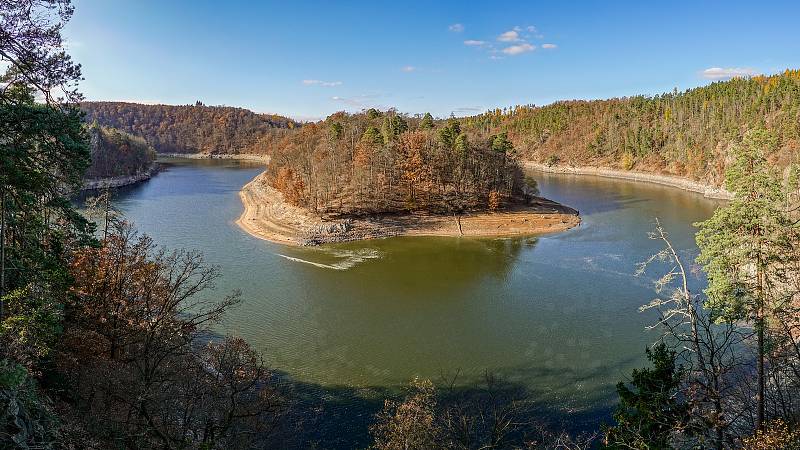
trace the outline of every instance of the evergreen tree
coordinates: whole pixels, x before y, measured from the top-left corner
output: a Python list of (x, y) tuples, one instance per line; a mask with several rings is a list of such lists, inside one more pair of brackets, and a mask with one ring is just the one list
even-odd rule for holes
[(777, 144), (774, 136), (764, 129), (755, 129), (745, 134), (742, 144), (733, 149), (734, 161), (726, 173), (726, 187), (735, 193), (735, 198), (728, 204), (717, 209), (712, 217), (698, 225), (697, 243), (701, 251), (698, 259), (708, 276), (707, 305), (713, 313), (731, 320), (746, 320), (755, 325), (757, 358), (756, 429), (762, 429), (765, 418), (765, 385), (767, 375), (765, 371), (767, 321), (782, 305), (781, 299), (786, 297), (787, 279), (795, 279), (799, 274), (792, 271), (800, 257), (796, 251), (797, 229), (786, 208), (786, 190), (779, 175), (764, 157)]
[(617, 425), (607, 428), (605, 437), (606, 449), (669, 449), (671, 434), (685, 420), (687, 413), (686, 406), (679, 401), (677, 394), (684, 375), (684, 368), (676, 365), (676, 353), (668, 349), (665, 344), (661, 343), (652, 349), (646, 348), (647, 359), (653, 366), (652, 368), (634, 369), (629, 386), (622, 382), (618, 383), (617, 387), (620, 403), (613, 417)]
[(434, 124), (432, 115), (430, 113), (426, 112), (423, 117), (419, 125), (419, 128), (425, 130), (433, 129), (434, 128)]

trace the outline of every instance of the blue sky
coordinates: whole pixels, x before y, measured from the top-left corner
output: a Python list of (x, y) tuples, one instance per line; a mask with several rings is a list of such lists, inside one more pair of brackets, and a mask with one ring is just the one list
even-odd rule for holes
[(356, 2), (237, 1), (73, 0), (77, 11), (64, 33), (72, 56), (84, 66), (82, 89), (88, 99), (185, 104), (199, 100), (212, 105), (225, 104), (304, 119), (319, 118), (340, 110), (356, 111), (369, 107), (393, 107), (412, 114), (429, 111), (438, 117), (473, 114), (490, 108), (532, 103), (540, 105), (563, 99), (588, 99), (661, 92), (697, 86), (735, 74), (772, 73), (788, 67), (800, 69), (800, 2), (689, 1), (679, 2), (619, 1), (554, 2), (382, 1)]

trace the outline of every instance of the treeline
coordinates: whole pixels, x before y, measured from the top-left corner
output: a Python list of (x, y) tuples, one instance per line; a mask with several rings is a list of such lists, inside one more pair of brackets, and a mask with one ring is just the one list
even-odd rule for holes
[(269, 183), (282, 192), (290, 203), (309, 208), (321, 214), (361, 214), (424, 211), (439, 213), (455, 213), (470, 210), (498, 209), (513, 203), (524, 202), (529, 196), (511, 144), (504, 134), (490, 135), (463, 132), (457, 120), (435, 123), (429, 114), (419, 118), (408, 117), (391, 110), (384, 112), (371, 109), (360, 114), (337, 113), (318, 123), (306, 125), (271, 145), (271, 164), (267, 170)]
[(147, 172), (152, 169), (156, 156), (155, 149), (143, 139), (113, 128), (101, 126), (95, 122), (87, 127), (91, 148), (91, 164), (84, 175), (87, 180), (96, 180), (117, 177), (131, 176)]
[(639, 96), (593, 101), (565, 101), (542, 107), (530, 105), (496, 110), (460, 120), (466, 130), (481, 130), (485, 133), (506, 131), (523, 158), (550, 164), (590, 165), (678, 175), (718, 185), (722, 183), (730, 146), (740, 140), (744, 132), (757, 126), (764, 126), (778, 138), (778, 146), (767, 156), (771, 164), (783, 167), (797, 160), (800, 147), (800, 70), (787, 70), (777, 75), (734, 79), (680, 92), (676, 91), (655, 96)]
[(290, 119), (276, 115), (260, 114), (241, 108), (221, 106), (206, 106), (199, 102), (194, 105), (150, 105), (122, 102), (83, 102), (80, 107), (86, 114), (86, 120), (90, 123), (95, 121), (104, 126), (116, 128), (144, 139), (160, 153), (183, 153), (262, 154), (266, 153), (266, 146), (260, 141), (274, 134), (280, 135), (295, 127), (296, 123)]

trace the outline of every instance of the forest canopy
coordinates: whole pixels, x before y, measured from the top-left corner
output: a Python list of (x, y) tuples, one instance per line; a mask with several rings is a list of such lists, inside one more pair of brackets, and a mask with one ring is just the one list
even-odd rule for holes
[(80, 107), (86, 114), (86, 122), (95, 121), (104, 126), (113, 127), (143, 138), (160, 153), (182, 153), (265, 154), (265, 148), (261, 140), (273, 134), (281, 134), (294, 127), (296, 123), (290, 119), (281, 116), (255, 113), (246, 109), (223, 106), (206, 106), (199, 102), (193, 105), (149, 105), (121, 102), (83, 102)]
[(767, 157), (771, 163), (783, 168), (797, 161), (800, 145), (800, 70), (788, 70), (776, 75), (738, 78), (680, 92), (676, 91), (654, 96), (638, 96), (592, 101), (564, 101), (541, 107), (530, 105), (495, 110), (460, 120), (465, 130), (481, 130), (485, 133), (506, 131), (523, 159), (548, 163), (606, 167), (678, 175), (716, 185), (722, 185), (731, 146), (736, 145), (747, 130), (763, 126), (777, 137), (777, 144)]
[(91, 164), (84, 176), (87, 180), (93, 180), (136, 175), (151, 171), (156, 157), (156, 151), (144, 139), (113, 128), (101, 126), (95, 123), (88, 127), (88, 132), (91, 145)]
[(450, 214), (471, 210), (495, 210), (511, 204), (524, 203), (530, 196), (511, 144), (504, 135), (486, 136), (479, 133), (465, 133), (456, 119), (434, 126), (430, 120), (409, 117), (392, 110), (385, 112), (370, 110), (359, 114), (337, 113), (318, 123), (303, 126), (273, 150), (271, 163), (267, 170), (268, 182), (283, 193), (287, 201), (322, 214), (362, 214), (419, 211)]

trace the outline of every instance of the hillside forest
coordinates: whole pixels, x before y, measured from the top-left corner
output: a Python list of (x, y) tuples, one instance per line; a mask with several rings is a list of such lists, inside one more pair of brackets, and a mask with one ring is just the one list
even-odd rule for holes
[(155, 150), (143, 139), (113, 128), (101, 126), (95, 123), (87, 126), (91, 150), (91, 164), (83, 177), (88, 180), (96, 180), (137, 175), (148, 172), (153, 168), (156, 156)]
[[(730, 148), (740, 142), (745, 131), (762, 126), (776, 136), (777, 144), (767, 157), (771, 164), (784, 168), (795, 162), (800, 151), (800, 70), (787, 70), (781, 73), (722, 81), (680, 92), (676, 91), (653, 96), (637, 96), (588, 101), (580, 100), (561, 101), (545, 106), (525, 105), (493, 110), (479, 115), (456, 119), (461, 130), (472, 144), (480, 146), (491, 136), (505, 133), (521, 159), (553, 165), (593, 166), (680, 176), (722, 187), (725, 170), (732, 160)], [(228, 107), (144, 105), (114, 102), (83, 102), (80, 107), (87, 113), (87, 119), (140, 136), (162, 153), (212, 153), (274, 155), (287, 159), (292, 148), (301, 158), (315, 147), (325, 153), (332, 146), (319, 144), (335, 134), (339, 151), (347, 147), (347, 155), (354, 155), (367, 127), (373, 127), (382, 134), (371, 132), (377, 143), (384, 136), (383, 115), (401, 118), (411, 131), (418, 131), (421, 118), (405, 116), (393, 111), (365, 113), (367, 117), (337, 113), (315, 124), (299, 124), (280, 116), (260, 115), (241, 109)], [(424, 126), (436, 130), (451, 126), (452, 121), (429, 118)], [(387, 169), (385, 159), (373, 158), (372, 176)], [(312, 197), (321, 195), (320, 208), (336, 195), (308, 192)], [(334, 123), (340, 123), (341, 131), (329, 130)], [(318, 161), (328, 163), (329, 155), (320, 155)], [(316, 164), (305, 171), (316, 173), (320, 168)], [(346, 169), (339, 163), (337, 170)]]

